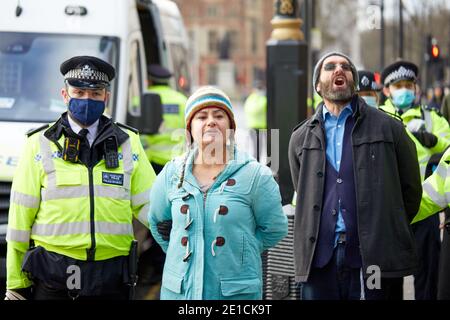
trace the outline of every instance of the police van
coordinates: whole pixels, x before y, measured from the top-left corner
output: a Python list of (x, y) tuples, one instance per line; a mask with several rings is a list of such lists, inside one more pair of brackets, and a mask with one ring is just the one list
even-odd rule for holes
[(5, 278), (6, 234), (11, 182), (28, 131), (54, 121), (67, 109), (59, 95), (64, 82), (59, 70), (60, 63), (73, 56), (80, 55), (96, 56), (111, 63), (116, 69), (116, 77), (111, 86), (111, 97), (105, 113), (117, 121), (137, 128), (144, 133), (154, 133), (161, 121), (160, 98), (146, 91), (147, 65), (151, 63), (161, 64), (174, 72), (173, 86), (185, 92), (189, 90), (189, 75), (187, 71), (187, 37), (177, 5), (168, 0), (2, 0), (0, 4), (0, 260), (0, 278)]

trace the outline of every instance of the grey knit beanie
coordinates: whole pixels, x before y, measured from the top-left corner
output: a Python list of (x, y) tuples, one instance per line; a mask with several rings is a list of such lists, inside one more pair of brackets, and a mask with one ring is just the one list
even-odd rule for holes
[(321, 57), (319, 61), (317, 63), (314, 68), (313, 77), (313, 85), (314, 91), (318, 93), (320, 96), (320, 94), (316, 89), (317, 83), (319, 79), (320, 75), (321, 68), (324, 60), (329, 57), (332, 56), (340, 56), (348, 60), (349, 63), (351, 67), (354, 82), (355, 88), (357, 91), (358, 89), (359, 79), (357, 70), (355, 66), (348, 56), (342, 53), (338, 52), (329, 52)]

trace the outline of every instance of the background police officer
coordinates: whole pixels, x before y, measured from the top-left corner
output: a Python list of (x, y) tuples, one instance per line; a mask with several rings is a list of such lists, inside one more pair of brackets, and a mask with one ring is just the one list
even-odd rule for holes
[(110, 64), (95, 57), (77, 56), (63, 62), (60, 68), (65, 80), (65, 87), (60, 91), (68, 109), (56, 122), (29, 133), (26, 145), (13, 181), (7, 239), (7, 299), (33, 298), (38, 299), (111, 298), (128, 299), (129, 287), (134, 281), (134, 261), (129, 261), (130, 250), (134, 241), (132, 222), (133, 216), (146, 225), (150, 188), (155, 178), (155, 174), (145, 155), (136, 130), (114, 122), (103, 114), (110, 94), (108, 90), (110, 82), (115, 77), (115, 70)]
[(174, 157), (182, 154), (184, 138), (184, 132), (175, 133), (176, 129), (184, 129), (184, 112), (187, 99), (183, 94), (176, 91), (169, 86), (169, 81), (172, 76), (172, 72), (159, 65), (153, 64), (148, 66), (148, 90), (152, 92), (160, 95), (163, 109), (163, 120), (158, 133), (152, 135), (142, 136), (143, 144), (148, 158), (151, 162), (154, 169), (157, 174), (161, 171), (165, 164)]
[(378, 94), (382, 88), (375, 80), (375, 76), (373, 72), (364, 70), (358, 70), (359, 80), (359, 87), (357, 92), (360, 97), (364, 99), (369, 106), (377, 108), (379, 103), (379, 98)]
[[(380, 109), (400, 117), (407, 128), (413, 134), (419, 159), (422, 180), (425, 178), (426, 164), (432, 155), (443, 152), (450, 143), (450, 130), (447, 120), (433, 109), (423, 106), (414, 104), (416, 92), (416, 83), (418, 76), (418, 67), (413, 63), (406, 61), (398, 61), (384, 68), (382, 73), (383, 91), (388, 100)], [(437, 280), (440, 246), (439, 217), (435, 215), (413, 225), (413, 229), (419, 256), (420, 265), (417, 273), (414, 278), (415, 296), (416, 300), (431, 299), (436, 299), (437, 289)]]
[(262, 139), (260, 142), (260, 129), (267, 129), (267, 100), (266, 93), (263, 82), (260, 80), (256, 80), (254, 88), (250, 94), (246, 99), (244, 103), (244, 109), (248, 128), (254, 130), (251, 134), (257, 138), (252, 142), (256, 145), (254, 154), (255, 158), (259, 161), (261, 155), (260, 150), (260, 145), (264, 145), (266, 143), (266, 139)]

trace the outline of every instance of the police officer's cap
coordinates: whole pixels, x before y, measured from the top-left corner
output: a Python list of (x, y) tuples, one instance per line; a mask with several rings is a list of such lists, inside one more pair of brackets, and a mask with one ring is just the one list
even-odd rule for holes
[(359, 90), (357, 91), (379, 91), (381, 90), (381, 86), (376, 82), (374, 73), (369, 71), (363, 70), (358, 70), (359, 82)]
[(90, 56), (75, 56), (63, 62), (60, 67), (60, 70), (68, 84), (72, 86), (83, 88), (92, 88), (92, 89), (108, 87), (110, 82), (115, 76), (115, 70), (113, 66), (106, 62), (98, 58)]
[(148, 67), (148, 74), (150, 79), (156, 82), (166, 82), (172, 77), (172, 73), (167, 69), (157, 64), (150, 64)]
[(409, 80), (415, 82), (417, 81), (419, 71), (417, 65), (411, 62), (401, 60), (394, 63), (386, 67), (383, 71), (381, 76), (381, 80), (383, 84), (387, 87), (392, 84), (402, 80)]

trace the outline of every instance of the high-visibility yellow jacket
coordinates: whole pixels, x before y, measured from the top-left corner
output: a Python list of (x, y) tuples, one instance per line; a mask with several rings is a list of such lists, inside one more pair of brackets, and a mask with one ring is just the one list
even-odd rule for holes
[(422, 198), (419, 210), (412, 222), (413, 224), (443, 210), (448, 206), (450, 206), (450, 196), (449, 198), (450, 190), (450, 148), (444, 154), (434, 172), (424, 181)]
[[(29, 249), (30, 239), (47, 250), (79, 260), (87, 260), (88, 249), (95, 249), (93, 260), (103, 260), (115, 257), (128, 255), (131, 242), (134, 238), (132, 224), (133, 215), (148, 227), (147, 211), (148, 213), (150, 189), (155, 179), (155, 174), (143, 150), (138, 134), (128, 129), (123, 129), (111, 122), (109, 128), (120, 135), (123, 141), (118, 148), (119, 168), (107, 169), (103, 158), (92, 169), (83, 164), (64, 161), (60, 150), (56, 144), (48, 139), (44, 134), (58, 125), (59, 121), (48, 130), (35, 133), (29, 136), (13, 180), (9, 213), (7, 236), (7, 289), (28, 288), (32, 283), (21, 270), (24, 254)], [(108, 135), (102, 130), (96, 141)], [(59, 145), (64, 146), (64, 134), (58, 140)]]
[(390, 100), (387, 100), (385, 105), (378, 107), (389, 114), (402, 120), (406, 126), (412, 119), (424, 119), (427, 132), (433, 133), (438, 139), (437, 144), (432, 148), (427, 148), (418, 141), (409, 130), (406, 130), (408, 134), (415, 144), (417, 151), (420, 168), (421, 178), (424, 179), (427, 164), (431, 156), (436, 153), (443, 152), (450, 143), (450, 128), (448, 122), (434, 110), (421, 106), (417, 106), (409, 109), (400, 115)]
[(141, 139), (147, 156), (150, 161), (163, 166), (164, 165), (173, 158), (182, 154), (185, 136), (185, 132), (181, 129), (178, 133), (176, 130), (185, 128), (184, 118), (185, 106), (187, 99), (184, 95), (165, 85), (156, 85), (148, 88), (151, 92), (159, 94), (160, 96), (163, 109), (163, 120), (160, 128), (158, 134), (148, 135), (142, 135)]
[(257, 129), (267, 129), (267, 98), (265, 94), (261, 91), (253, 91), (247, 98), (244, 103), (244, 110), (246, 115), (246, 119), (248, 128)]

